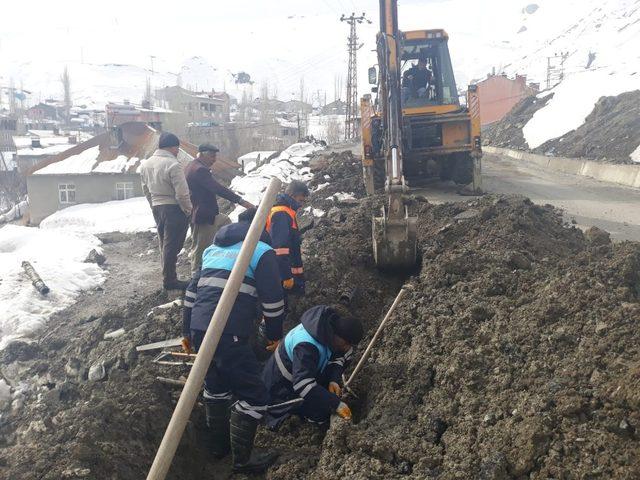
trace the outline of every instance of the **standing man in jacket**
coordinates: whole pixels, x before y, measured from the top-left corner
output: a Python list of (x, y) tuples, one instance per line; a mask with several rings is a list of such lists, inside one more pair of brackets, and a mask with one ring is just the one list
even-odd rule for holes
[[(249, 337), (253, 334), (259, 309), (265, 320), (266, 336), (274, 347), (282, 337), (284, 313), (284, 298), (275, 253), (268, 243), (268, 235), (264, 232), (256, 247), (205, 379), (203, 398), (205, 405), (207, 423), (211, 436), (211, 450), (214, 456), (222, 457), (231, 449), (234, 472), (264, 472), (276, 457), (268, 452), (254, 451), (253, 445), (257, 427), (267, 409), (268, 393), (261, 377), (261, 368), (249, 343)], [(206, 249), (203, 255), (202, 269), (194, 275), (185, 302), (185, 324), (189, 323), (194, 347), (199, 349), (250, 226), (256, 212), (255, 208), (240, 213), (239, 222), (222, 227), (216, 235), (213, 244)], [(231, 406), (232, 395), (237, 401)], [(187, 306), (193, 304), (191, 310), (187, 312)]]
[(163, 131), (159, 139), (159, 147), (153, 155), (141, 163), (141, 176), (143, 191), (150, 204), (157, 227), (162, 263), (163, 286), (167, 290), (177, 289), (185, 290), (188, 282), (178, 280), (176, 270), (177, 256), (183, 247), (187, 231), (192, 208), (189, 192), (183, 168), (177, 160), (180, 142), (176, 135)]
[(342, 401), (342, 374), (353, 353), (353, 348), (363, 337), (363, 328), (360, 322), (339, 306), (318, 305), (311, 308), (302, 315), (300, 324), (291, 330), (277, 348), (266, 364), (263, 371), (263, 379), (270, 395), (269, 405), (291, 404), (293, 399), (302, 399), (302, 404), (292, 405), (288, 408), (272, 409), (267, 413), (267, 426), (275, 430), (292, 413), (317, 423), (325, 423), (334, 412), (343, 418), (351, 419), (351, 412), (347, 404)]
[(192, 275), (200, 270), (202, 262), (202, 254), (207, 247), (212, 244), (215, 235), (220, 228), (230, 223), (228, 216), (219, 212), (217, 201), (217, 195), (248, 209), (255, 207), (217, 181), (212, 174), (211, 169), (216, 160), (217, 153), (219, 149), (213, 145), (206, 143), (199, 146), (197, 158), (190, 162), (185, 169), (186, 178), (190, 192), (193, 206), (193, 212), (191, 220), (193, 245), (190, 254)]
[(289, 292), (303, 294), (305, 290), (305, 284), (301, 250), (301, 235), (298, 228), (296, 213), (308, 199), (310, 193), (307, 185), (300, 181), (294, 180), (287, 187), (284, 194), (279, 194), (267, 220), (267, 230), (272, 239), (272, 244), (277, 256), (284, 289)]

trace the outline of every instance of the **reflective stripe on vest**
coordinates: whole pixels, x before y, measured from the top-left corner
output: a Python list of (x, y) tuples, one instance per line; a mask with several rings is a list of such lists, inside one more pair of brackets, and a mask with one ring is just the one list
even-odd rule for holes
[[(222, 247), (214, 244), (205, 249), (203, 256), (202, 270), (209, 269), (218, 269), (231, 271), (235, 263), (241, 248), (243, 242), (239, 242), (233, 245)], [(269, 245), (259, 240), (254, 251), (249, 265), (244, 275), (250, 278), (255, 278), (255, 270), (263, 254), (272, 249)]]
[(272, 217), (275, 213), (282, 212), (286, 212), (290, 217), (292, 221), (292, 228), (296, 230), (298, 229), (296, 217), (296, 211), (289, 207), (282, 205), (272, 207), (266, 222), (266, 229), (268, 233), (271, 233), (271, 227)]
[(303, 343), (309, 343), (315, 346), (319, 352), (318, 371), (321, 372), (325, 369), (332, 355), (330, 348), (320, 343), (310, 334), (305, 329), (301, 323), (286, 335), (284, 343), (285, 351), (288, 357), (292, 362), (293, 358), (293, 351), (298, 344)]
[(299, 275), (304, 273), (303, 267), (292, 267), (291, 270), (292, 274), (295, 275)]

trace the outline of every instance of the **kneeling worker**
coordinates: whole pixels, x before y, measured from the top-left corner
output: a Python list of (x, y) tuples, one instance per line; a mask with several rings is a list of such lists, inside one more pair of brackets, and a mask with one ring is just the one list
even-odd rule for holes
[[(256, 247), (206, 377), (203, 396), (206, 410), (207, 425), (210, 431), (212, 453), (219, 458), (232, 451), (234, 472), (262, 472), (275, 460), (275, 455), (265, 452), (252, 451), (257, 427), (264, 414), (268, 400), (268, 392), (261, 378), (261, 368), (249, 343), (249, 337), (253, 333), (258, 309), (258, 298), (265, 321), (267, 339), (276, 343), (282, 336), (282, 324), (284, 317), (284, 297), (275, 253), (268, 243), (268, 235), (264, 233)], [(255, 207), (240, 214), (239, 222), (222, 227), (215, 236), (214, 243), (204, 251), (201, 271), (194, 276), (185, 299), (185, 307), (192, 305), (189, 318), (191, 335), (195, 348), (200, 347), (209, 324), (256, 212)], [(231, 399), (233, 395), (237, 400), (231, 407)]]
[(313, 422), (322, 423), (328, 421), (333, 411), (343, 418), (350, 419), (352, 414), (349, 408), (341, 399), (341, 376), (348, 361), (353, 354), (353, 347), (363, 338), (363, 329), (360, 321), (348, 315), (343, 308), (320, 305), (311, 308), (302, 315), (300, 324), (289, 332), (266, 364), (263, 371), (263, 379), (270, 395), (270, 405), (291, 404), (293, 399), (302, 398), (301, 403), (280, 410), (270, 409), (266, 417), (267, 426), (272, 429), (277, 429), (290, 414), (297, 414)]

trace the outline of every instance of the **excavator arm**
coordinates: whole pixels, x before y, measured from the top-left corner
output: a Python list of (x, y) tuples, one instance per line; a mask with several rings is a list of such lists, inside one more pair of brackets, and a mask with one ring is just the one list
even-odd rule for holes
[(385, 159), (385, 169), (386, 177), (385, 188), (388, 198), (387, 204), (383, 207), (380, 217), (374, 217), (372, 225), (374, 256), (378, 268), (409, 268), (415, 264), (417, 256), (417, 230), (415, 217), (409, 217), (404, 198), (406, 187), (403, 174), (403, 160), (401, 83), (399, 46), (400, 36), (398, 27), (397, 0), (380, 0), (380, 17), (381, 29), (377, 38), (378, 59), (380, 71), (379, 94), (383, 136), (383, 152)]

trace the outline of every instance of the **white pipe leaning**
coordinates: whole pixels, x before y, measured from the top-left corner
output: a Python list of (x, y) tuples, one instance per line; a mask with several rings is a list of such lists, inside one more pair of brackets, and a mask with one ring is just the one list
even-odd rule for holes
[(206, 332), (201, 346), (168, 426), (148, 474), (147, 480), (164, 480), (170, 467), (181, 438), (203, 384), (204, 379), (215, 352), (256, 246), (265, 225), (267, 216), (281, 186), (281, 181), (276, 178), (272, 178), (259, 206), (239, 253), (231, 273)]
[(390, 318), (396, 307), (406, 292), (414, 287), (408, 285), (404, 285), (401, 289), (387, 313), (385, 317), (380, 324), (374, 335), (363, 354), (351, 375), (344, 385), (345, 388), (349, 387), (357, 374), (361, 369), (368, 357), (373, 346), (382, 332), (386, 324)]

